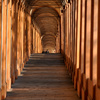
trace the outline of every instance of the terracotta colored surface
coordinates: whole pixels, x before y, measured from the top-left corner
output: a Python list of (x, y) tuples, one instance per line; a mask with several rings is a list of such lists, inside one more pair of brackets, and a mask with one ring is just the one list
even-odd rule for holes
[(21, 76), (19, 76), (15, 83), (15, 84), (12, 85), (12, 91), (7, 93), (7, 99), (5, 100), (80, 100), (77, 95), (76, 91), (74, 89), (74, 85), (73, 87), (72, 81), (68, 74), (67, 69), (64, 64), (63, 57), (59, 54), (34, 54), (34, 56), (32, 55), (29, 60), (25, 66), (24, 70), (22, 71)]

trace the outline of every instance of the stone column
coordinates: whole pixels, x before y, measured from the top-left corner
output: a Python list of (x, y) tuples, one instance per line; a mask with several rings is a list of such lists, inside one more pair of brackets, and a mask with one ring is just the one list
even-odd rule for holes
[(11, 49), (13, 50), (11, 50), (12, 54), (11, 65), (11, 82), (14, 83), (15, 82), (15, 78), (16, 66), (16, 27), (15, 22), (16, 24), (15, 20), (15, 16), (16, 18), (15, 13), (15, 2), (16, 1), (12, 0), (12, 45)]
[(100, 27), (99, 29), (100, 23), (100, 11), (99, 13), (100, 9), (100, 1), (98, 0), (99, 1), (95, 0), (95, 4), (98, 5), (98, 11), (97, 9), (98, 17), (98, 22), (97, 20), (98, 26), (97, 27), (98, 31), (97, 29), (98, 35), (97, 33), (98, 38), (96, 39), (98, 39), (97, 44), (98, 48), (97, 46), (97, 85), (100, 89), (100, 38), (99, 40), (100, 34)]
[(17, 65), (18, 75), (20, 75), (20, 58), (21, 60), (20, 54), (20, 50), (21, 52), (20, 47), (20, 3), (18, 1), (18, 6), (17, 11), (18, 9), (17, 16), (18, 14), (17, 19)]
[(33, 43), (34, 41), (33, 45), (34, 43), (33, 50), (34, 48), (34, 52), (35, 54), (36, 42), (36, 31), (34, 26), (34, 30), (33, 33), (34, 31), (33, 36)]
[[(92, 0), (87, 0), (87, 16), (86, 27), (87, 25), (86, 30), (86, 59), (85, 57), (86, 61), (86, 69), (85, 70), (86, 78), (90, 78), (90, 59), (91, 55), (90, 51), (91, 53), (90, 47), (91, 49), (91, 6)], [(89, 10), (88, 11), (88, 9), (89, 9)]]
[(78, 0), (78, 25), (77, 29), (78, 27), (77, 32), (77, 63), (76, 67), (79, 68), (80, 68), (80, 43), (81, 33), (80, 35), (81, 29), (81, 0)]
[(63, 9), (61, 11), (61, 53), (64, 54), (64, 20)]
[(67, 31), (68, 33), (67, 28), (68, 26), (67, 23), (68, 18), (67, 13), (68, 15), (67, 9), (68, 5), (66, 3), (65, 8), (65, 59), (67, 62), (67, 55), (68, 51), (67, 53), (68, 47), (68, 36)]
[[(94, 73), (93, 77), (94, 83), (95, 85), (97, 82), (96, 90), (96, 94), (95, 92), (96, 96), (95, 100), (99, 100), (100, 98), (100, 27), (99, 29), (100, 25), (100, 0), (94, 0), (94, 20), (95, 18), (94, 23), (94, 36), (93, 41), (94, 39), (93, 45), (94, 49), (93, 52), (94, 50), (93, 55), (93, 64), (94, 68), (93, 69), (93, 75)], [(97, 69), (96, 67), (97, 65)], [(96, 72), (97, 70), (97, 74)]]
[(6, 64), (7, 68), (7, 73), (6, 77), (7, 89), (8, 91), (11, 87), (11, 72), (10, 74), (11, 70), (11, 2), (12, 4), (11, 0), (8, 2), (8, 21), (7, 28), (8, 26), (7, 31), (7, 66)]
[(66, 30), (66, 38), (67, 36), (66, 41), (67, 39), (66, 43), (67, 42), (66, 46), (67, 44), (66, 49), (67, 49), (66, 51), (67, 53), (66, 52), (67, 56), (66, 58), (68, 58), (66, 60), (68, 64), (69, 52), (69, 24), (68, 26), (69, 22), (69, 15), (68, 11), (69, 13), (68, 9), (69, 5), (67, 3), (66, 6), (66, 12), (67, 16), (66, 23), (67, 21)]
[(1, 88), (2, 80), (2, 74), (1, 61), (1, 38), (2, 34), (1, 36), (2, 32), (1, 34), (2, 30), (1, 32), (2, 26), (2, 0), (0, 0), (0, 100), (1, 100), (1, 90), (2, 86)]
[(1, 57), (2, 65), (1, 63), (2, 69), (2, 99), (5, 99), (6, 97), (6, 33), (7, 29), (6, 31), (7, 25), (7, 4), (6, 0), (4, 0), (2, 3), (3, 10), (2, 11), (3, 16), (2, 17), (2, 22), (3, 20), (2, 25), (3, 25), (2, 28), (2, 45), (1, 43), (2, 49), (2, 59)]
[(29, 22), (28, 27), (28, 58), (30, 56), (31, 52), (31, 17), (32, 16), (28, 15), (28, 24)]
[(68, 55), (68, 64), (70, 60), (70, 40), (71, 42), (70, 37), (70, 4), (68, 4), (68, 50), (69, 48)]
[[(100, 1), (98, 0), (94, 0), (94, 21), (93, 19), (94, 23), (93, 34), (93, 85), (97, 84), (97, 75), (98, 71), (97, 73), (98, 70), (100, 74), (100, 70), (97, 69), (97, 65), (99, 68), (98, 63), (99, 58), (98, 60), (99, 55), (98, 54), (99, 52), (97, 48), (98, 48), (98, 43), (99, 45), (100, 41), (98, 41), (99, 39), (98, 32), (99, 34), (98, 29), (98, 28), (100, 24), (98, 24), (98, 21), (100, 23), (100, 20), (97, 19), (100, 18), (100, 11), (99, 13), (100, 7)], [(100, 83), (99, 86), (100, 88)], [(98, 9), (99, 6), (99, 10)], [(99, 5), (98, 4), (99, 2)], [(98, 15), (99, 15), (99, 16), (98, 17)], [(99, 60), (99, 62), (100, 62), (100, 61)], [(98, 73), (98, 75), (99, 75), (99, 74)], [(99, 80), (100, 80), (100, 79), (99, 78)], [(99, 100), (99, 99), (98, 98), (98, 100)]]
[(75, 53), (75, 0), (72, 2), (72, 53), (73, 51), (72, 58), (73, 63), (72, 61), (73, 64), (72, 65), (73, 68), (72, 73), (72, 81), (74, 82), (75, 68), (75, 61), (74, 57)]
[(36, 29), (36, 53), (38, 53), (38, 33)]
[(81, 75), (82, 77), (81, 68), (81, 36), (82, 22), (82, 5), (81, 7), (82, 3), (82, 0), (78, 0), (78, 25), (77, 29), (78, 27), (77, 32), (78, 30), (77, 34), (78, 32), (77, 37), (77, 66), (76, 66), (78, 70), (78, 74), (77, 87), (77, 92), (79, 97), (81, 97), (81, 87), (82, 83), (82, 79)]
[(84, 73), (85, 73), (85, 51), (86, 37), (86, 31), (85, 33), (86, 27), (86, 17), (85, 19), (86, 14), (85, 10), (86, 8), (85, 7), (86, 3), (85, 0), (82, 0), (82, 31), (81, 44), (81, 72)]
[(77, 64), (77, 31), (78, 27), (77, 29), (78, 23), (78, 0), (75, 0), (75, 47), (74, 60), (75, 58), (74, 62), (75, 70), (74, 83), (74, 87), (76, 90), (77, 86), (77, 66), (76, 68)]
[(60, 53), (60, 20), (58, 20), (58, 30), (56, 38), (56, 53)]
[(22, 51), (21, 54), (22, 52), (21, 56), (22, 54), (21, 59), (21, 71), (24, 67), (24, 8), (22, 4), (21, 13), (21, 23), (22, 27), (21, 32), (22, 33), (21, 36), (21, 43)]
[(83, 73), (82, 77), (83, 75), (82, 83), (83, 81), (82, 90), (82, 100), (85, 100), (86, 99), (86, 95), (85, 94), (86, 88), (85, 83), (86, 85), (85, 81), (86, 83), (85, 74), (85, 61), (86, 47), (86, 4), (85, 0), (82, 0), (82, 31), (81, 35), (82, 33), (81, 38), (81, 73)]
[(33, 51), (32, 51), (34, 54), (34, 30), (35, 32), (34, 27), (33, 25), (33, 34), (32, 32), (33, 36)]

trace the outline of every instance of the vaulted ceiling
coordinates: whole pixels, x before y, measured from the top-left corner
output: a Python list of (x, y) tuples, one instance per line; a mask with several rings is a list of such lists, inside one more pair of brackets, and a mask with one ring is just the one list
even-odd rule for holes
[(53, 50), (54, 48), (55, 50), (56, 42), (56, 35), (58, 31), (58, 27), (60, 22), (60, 10), (62, 3), (63, 0), (25, 0), (25, 4), (27, 8), (28, 6), (31, 10), (32, 11), (31, 14), (33, 20), (33, 24), (34, 22), (36, 26), (37, 25), (40, 30), (42, 39), (42, 44), (44, 48), (48, 48), (48, 50), (51, 46)]

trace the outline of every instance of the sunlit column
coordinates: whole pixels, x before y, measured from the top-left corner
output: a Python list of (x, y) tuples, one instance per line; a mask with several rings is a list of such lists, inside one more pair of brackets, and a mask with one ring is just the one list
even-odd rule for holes
[(7, 31), (7, 63), (6, 61), (7, 64), (6, 65), (7, 69), (6, 67), (7, 71), (6, 74), (7, 72), (6, 76), (7, 90), (10, 90), (11, 86), (11, 72), (10, 74), (11, 70), (11, 67), (10, 69), (11, 65), (11, 2), (12, 4), (11, 0), (8, 2), (8, 16), (7, 21), (8, 19), (7, 28), (8, 26)]
[(77, 63), (76, 67), (78, 68), (82, 67), (80, 65), (80, 58), (81, 60), (80, 56), (80, 51), (81, 53), (80, 48), (81, 45), (80, 44), (81, 32), (81, 0), (78, 0), (78, 21), (77, 34)]
[(36, 53), (38, 53), (38, 33), (36, 29)]
[(77, 67), (76, 65), (77, 69), (79, 68), (78, 72), (78, 76), (77, 87), (77, 92), (79, 97), (81, 97), (81, 87), (82, 83), (82, 79), (81, 75), (82, 77), (81, 68), (81, 42), (82, 30), (81, 32), (82, 26), (82, 0), (78, 0), (78, 28), (77, 32), (78, 30), (77, 41)]
[[(97, 5), (98, 9), (96, 7), (97, 11), (95, 13), (97, 12), (98, 16), (97, 24), (98, 22), (97, 26), (98, 24), (97, 29), (98, 34), (97, 35), (97, 41), (98, 39), (97, 44), (98, 48), (97, 46), (98, 50), (97, 48), (97, 85), (100, 89), (100, 37), (99, 39), (100, 35), (100, 27), (99, 29), (100, 23), (100, 0), (95, 0), (95, 8), (97, 4), (98, 6)], [(95, 18), (95, 17), (94, 16), (94, 18)], [(96, 38), (95, 37), (95, 39), (96, 39)]]
[[(92, 0), (87, 0), (87, 16), (86, 27), (87, 25), (86, 30), (86, 59), (85, 57), (86, 63), (86, 69), (85, 70), (86, 78), (90, 78), (90, 64), (91, 62), (90, 61), (91, 57), (90, 59), (91, 55), (91, 6)], [(88, 11), (88, 9), (89, 9), (89, 10)]]
[(28, 27), (28, 58), (30, 56), (31, 52), (31, 17), (32, 16), (28, 15), (28, 24), (29, 22)]
[(86, 9), (85, 7), (86, 3), (85, 0), (82, 0), (82, 31), (81, 44), (81, 73), (85, 73), (85, 54), (86, 52), (85, 51), (86, 47), (85, 49), (86, 36), (86, 31), (85, 33), (86, 27), (86, 17), (85, 19), (86, 14), (85, 9)]
[(18, 9), (17, 16), (17, 65), (18, 75), (20, 75), (20, 58), (21, 60), (20, 55), (20, 50), (21, 52), (20, 47), (20, 39), (21, 41), (20, 36), (20, 5), (18, 1), (18, 6), (17, 11)]
[(36, 29), (34, 27), (34, 34), (33, 32), (34, 37), (33, 41), (34, 39), (33, 43), (34, 41), (34, 48), (33, 46), (34, 52), (35, 54), (36, 52)]
[(21, 14), (22, 26), (22, 32), (21, 36), (22, 38), (21, 42), (22, 46), (22, 55), (21, 60), (22, 58), (21, 62), (22, 60), (21, 64), (22, 62), (22, 70), (24, 66), (24, 7), (22, 6), (21, 10)]
[(3, 13), (2, 20), (2, 26), (3, 24), (2, 29), (2, 41), (1, 46), (2, 44), (1, 48), (2, 46), (2, 56), (1, 60), (2, 64), (1, 63), (2, 69), (2, 99), (5, 99), (6, 97), (6, 33), (7, 29), (6, 31), (7, 25), (7, 4), (6, 0), (3, 0), (2, 3), (2, 15)]
[(33, 49), (32, 53), (34, 53), (34, 30), (35, 32), (34, 27), (33, 25), (33, 34), (32, 32), (33, 36), (33, 39), (32, 37), (33, 41)]
[(2, 32), (1, 34), (2, 24), (2, 0), (0, 0), (0, 100), (1, 100), (1, 88), (2, 78), (2, 74), (1, 61), (1, 36)]
[(61, 11), (61, 53), (64, 54), (64, 20), (63, 9)]

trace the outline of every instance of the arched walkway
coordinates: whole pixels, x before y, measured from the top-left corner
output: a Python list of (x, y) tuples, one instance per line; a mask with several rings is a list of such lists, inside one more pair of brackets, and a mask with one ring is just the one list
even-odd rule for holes
[[(0, 0), (0, 100), (9, 99), (7, 100), (19, 99), (25, 98), (22, 96), (25, 95), (26, 99), (42, 99), (40, 98), (47, 99), (55, 99), (66, 100), (66, 99), (73, 100), (75, 99), (78, 100), (79, 98), (83, 100), (100, 100), (100, 58), (100, 27), (99, 29), (100, 23), (100, 0)], [(48, 50), (50, 54), (43, 53)], [(77, 95), (76, 93), (77, 90)]]

